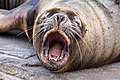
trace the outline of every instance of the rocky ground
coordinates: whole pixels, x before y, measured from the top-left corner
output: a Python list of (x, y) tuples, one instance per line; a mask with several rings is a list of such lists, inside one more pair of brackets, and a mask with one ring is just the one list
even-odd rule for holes
[(16, 33), (10, 32), (8, 33), (4, 33), (0, 34), (0, 80), (120, 80), (120, 64), (119, 62), (111, 64), (97, 68), (84, 70), (75, 71), (71, 72), (67, 72), (59, 74), (56, 74), (52, 73), (44, 68), (40, 63), (35, 55), (33, 48), (30, 42), (25, 36), (26, 35), (21, 35), (20, 32), (14, 32)]

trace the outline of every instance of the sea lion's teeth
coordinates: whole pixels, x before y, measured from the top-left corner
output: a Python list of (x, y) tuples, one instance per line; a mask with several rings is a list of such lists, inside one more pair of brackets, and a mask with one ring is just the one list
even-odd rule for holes
[(65, 51), (63, 51), (59, 59), (62, 60), (65, 55)]
[(46, 50), (45, 55), (45, 57), (48, 57), (47, 52)]
[(53, 60), (57, 62), (58, 60), (58, 58), (49, 58), (50, 61)]
[(67, 50), (68, 46), (65, 46), (63, 50), (65, 51), (62, 51), (62, 52), (59, 59), (62, 60), (67, 52), (65, 52), (69, 50), (68, 49)]
[(61, 55), (59, 59), (61, 59), (59, 60), (63, 59), (63, 55)]

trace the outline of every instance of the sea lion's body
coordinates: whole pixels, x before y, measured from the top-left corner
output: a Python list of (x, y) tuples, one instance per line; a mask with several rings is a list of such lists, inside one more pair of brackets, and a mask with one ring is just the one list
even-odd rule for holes
[[(47, 62), (44, 58), (44, 55), (40, 55), (43, 53), (38, 50), (37, 51), (39, 45), (40, 47), (42, 43), (37, 44), (43, 39), (36, 39), (39, 40), (35, 42), (38, 42), (34, 44), (35, 49), (38, 56), (43, 63), (45, 67), (51, 70), (56, 72), (60, 72), (71, 69), (73, 70), (75, 69), (79, 69), (84, 68), (101, 66), (101, 65), (110, 63), (117, 60), (120, 54), (120, 12), (120, 8), (119, 4), (116, 4), (115, 1), (111, 0), (67, 0), (43, 0), (39, 6), (39, 12), (36, 20), (36, 24), (40, 19), (42, 20), (42, 18), (46, 18), (46, 21), (47, 23), (47, 19), (54, 18), (55, 15), (53, 14), (66, 15), (72, 18), (73, 15), (72, 12), (78, 17), (76, 18), (81, 20), (81, 24), (80, 22), (78, 22), (80, 26), (80, 23), (83, 29), (79, 30), (84, 33), (81, 34), (77, 33), (77, 29), (76, 31), (75, 29), (76, 33), (74, 33), (72, 32), (76, 40), (73, 37), (73, 43), (71, 42), (70, 41), (71, 45), (69, 45), (70, 55), (68, 62), (65, 63), (64, 67), (60, 68), (58, 68), (58, 66), (49, 63), (49, 59)], [(72, 22), (67, 22), (63, 23), (61, 22), (57, 22), (62, 25), (60, 25), (57, 27), (62, 28), (72, 26), (69, 24), (73, 24)], [(35, 33), (37, 32), (35, 31), (39, 29), (35, 24), (33, 33), (34, 32)], [(52, 24), (55, 26), (52, 28), (56, 28), (56, 25)], [(58, 31), (63, 31), (60, 29), (58, 29)], [(41, 35), (39, 36), (43, 38), (45, 38), (41, 36)], [(44, 35), (47, 31), (45, 33), (43, 32)], [(42, 16), (45, 15), (45, 17)], [(53, 32), (55, 31), (54, 29)], [(66, 32), (61, 32), (64, 33)], [(68, 11), (68, 15), (67, 13)]]
[[(35, 21), (31, 22), (34, 23), (33, 30), (33, 45), (36, 53), (38, 57), (45, 67), (50, 70), (56, 72), (62, 72), (68, 70), (83, 69), (81, 68), (95, 67), (110, 63), (119, 59), (120, 53), (120, 9), (119, 0), (116, 4), (116, 0), (65, 0), (40, 0), (40, 2), (36, 9), (37, 12), (35, 16)], [(28, 24), (24, 23), (22, 24), (26, 25), (19, 28), (25, 30), (23, 31), (28, 31)], [(4, 29), (0, 29), (0, 32), (4, 32), (4, 30), (5, 28), (6, 30), (6, 26), (4, 26)], [(3, 19), (0, 16), (0, 26)], [(27, 21), (31, 18), (27, 17)], [(58, 53), (52, 51), (56, 50)], [(12, 24), (7, 24), (8, 26)], [(27, 13), (27, 11), (25, 12), (22, 13)], [(9, 29), (5, 31), (7, 31), (11, 29)], [(60, 55), (64, 55), (64, 57), (62, 56)]]

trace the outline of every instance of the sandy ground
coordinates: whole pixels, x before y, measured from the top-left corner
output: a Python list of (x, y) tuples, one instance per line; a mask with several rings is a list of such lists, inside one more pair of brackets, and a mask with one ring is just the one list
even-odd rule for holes
[(82, 70), (75, 71), (71, 72), (67, 72), (58, 74), (53, 73), (47, 70), (43, 67), (42, 67), (41, 63), (40, 63), (35, 55), (33, 48), (29, 40), (23, 35), (19, 35), (20, 32), (15, 33), (11, 32), (9, 33), (4, 33), (0, 34), (0, 80), (120, 80), (120, 64), (119, 62), (103, 66), (98, 68)]

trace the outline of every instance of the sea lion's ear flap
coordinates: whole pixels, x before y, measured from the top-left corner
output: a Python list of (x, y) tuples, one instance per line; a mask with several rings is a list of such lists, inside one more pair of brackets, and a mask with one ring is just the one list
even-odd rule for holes
[(83, 31), (83, 37), (88, 31), (88, 27), (84, 20), (81, 18), (80, 21), (81, 19), (81, 24)]

